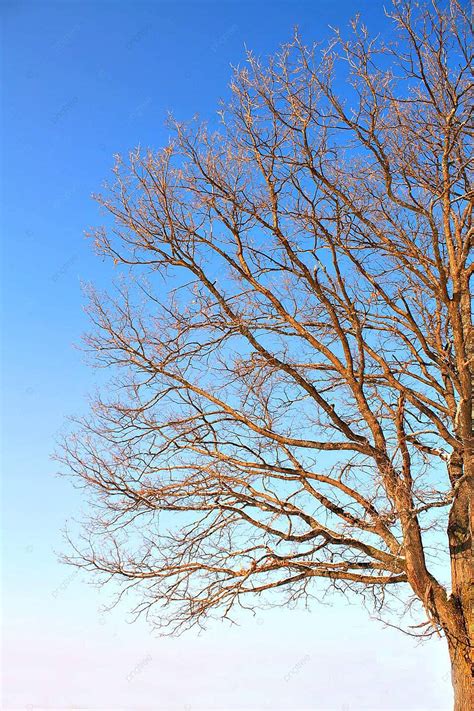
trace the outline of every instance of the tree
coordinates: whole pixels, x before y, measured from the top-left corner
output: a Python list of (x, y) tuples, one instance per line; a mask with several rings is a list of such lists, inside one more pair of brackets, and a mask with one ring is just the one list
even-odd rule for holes
[(113, 368), (116, 388), (108, 399), (99, 397), (91, 412), (65, 440), (59, 457), (94, 496), (92, 516), (85, 526), (85, 546), (77, 542), (69, 561), (135, 587), (140, 597), (136, 610), (175, 631), (215, 616), (230, 617), (234, 608), (308, 599), (315, 595), (317, 578), (336, 589), (370, 596), (379, 610), (391, 599), (417, 600), (427, 619), (412, 633), (443, 633), (449, 646), (456, 711), (471, 710), (473, 621), (472, 614), (472, 400), (473, 346), (469, 282), (473, 271), (469, 160), (471, 85), (469, 81), (469, 22), (464, 6), (454, 0), (444, 9), (397, 1), (390, 16), (399, 44), (373, 39), (357, 20), (346, 39), (337, 31), (328, 46), (305, 46), (298, 35), (264, 65), (250, 53), (245, 67), (234, 72), (230, 100), (221, 108), (215, 130), (196, 122), (187, 125), (173, 121), (173, 139), (161, 152), (133, 151), (127, 163), (117, 158), (114, 181), (99, 202), (113, 218), (114, 228), (94, 231), (98, 252), (129, 268), (112, 296), (90, 291), (90, 313), (96, 329), (86, 339), (100, 366)]

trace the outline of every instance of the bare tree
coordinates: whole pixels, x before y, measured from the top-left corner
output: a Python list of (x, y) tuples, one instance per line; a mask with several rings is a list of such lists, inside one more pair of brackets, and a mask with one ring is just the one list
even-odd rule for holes
[(465, 8), (454, 0), (445, 9), (396, 1), (390, 17), (398, 44), (373, 39), (357, 20), (347, 38), (336, 32), (330, 45), (306, 47), (297, 36), (264, 65), (250, 53), (245, 67), (234, 72), (230, 100), (222, 106), (216, 128), (175, 123), (172, 142), (160, 152), (133, 152), (126, 164), (118, 158), (113, 183), (99, 202), (113, 218), (113, 227), (94, 232), (98, 251), (129, 268), (112, 296), (91, 292), (91, 315), (96, 327), (86, 339), (100, 366), (113, 368), (116, 387), (65, 440), (60, 457), (94, 496), (92, 515), (70, 561), (137, 588), (137, 610), (175, 631), (215, 616), (231, 618), (234, 608), (317, 598), (317, 577), (338, 590), (360, 592), (381, 610), (390, 600), (417, 601), (426, 621), (411, 632), (444, 634), (450, 651), (456, 711), (471, 711), (473, 619), (472, 614), (472, 398), (473, 346), (470, 295), (472, 229), (469, 174), (470, 30)]

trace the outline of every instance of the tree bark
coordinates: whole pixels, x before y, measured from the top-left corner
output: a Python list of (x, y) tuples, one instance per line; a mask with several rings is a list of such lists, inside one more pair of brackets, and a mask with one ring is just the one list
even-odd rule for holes
[(471, 322), (471, 296), (468, 278), (462, 287), (462, 296), (460, 300), (462, 329), (464, 347), (459, 350), (464, 355), (459, 370), (464, 369), (464, 393), (459, 404), (457, 434), (463, 445), (463, 454), (453, 458), (453, 467), (450, 473), (454, 491), (454, 497), (449, 516), (448, 534), (451, 562), (452, 589), (451, 600), (457, 609), (455, 623), (447, 633), (451, 659), (452, 679), (454, 691), (454, 711), (472, 711), (474, 707), (474, 564), (473, 537), (474, 517), (474, 332)]
[(472, 711), (474, 707), (473, 683), (474, 679), (474, 590), (473, 579), (474, 565), (472, 541), (472, 517), (473, 513), (472, 476), (472, 458), (467, 456), (464, 468), (466, 474), (456, 488), (456, 493), (449, 519), (448, 534), (451, 555), (452, 591), (450, 601), (453, 607), (449, 615), (449, 623), (445, 630), (447, 635), (451, 661), (452, 681), (454, 692), (454, 711)]
[[(474, 707), (473, 678), (473, 673), (472, 650), (467, 649), (463, 644), (450, 644), (451, 670), (454, 693), (454, 711), (471, 711)], [(471, 652), (470, 659), (468, 653)]]

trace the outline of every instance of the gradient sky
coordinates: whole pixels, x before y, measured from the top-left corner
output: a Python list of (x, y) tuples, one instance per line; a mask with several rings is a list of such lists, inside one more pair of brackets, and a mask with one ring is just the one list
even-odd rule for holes
[(238, 628), (218, 624), (200, 637), (193, 632), (173, 640), (154, 637), (144, 621), (129, 625), (125, 606), (107, 615), (100, 610), (110, 597), (84, 581), (83, 575), (57, 563), (63, 525), (81, 511), (81, 495), (57, 475), (50, 454), (67, 415), (84, 411), (97, 379), (75, 347), (87, 326), (81, 282), (107, 283), (111, 269), (94, 255), (83, 231), (102, 220), (91, 196), (108, 176), (115, 152), (126, 152), (137, 145), (159, 147), (168, 139), (164, 123), (168, 109), (181, 119), (213, 117), (219, 98), (225, 96), (231, 66), (243, 61), (245, 45), (263, 56), (276, 50), (298, 24), (305, 39), (325, 38), (329, 25), (343, 27), (358, 10), (373, 31), (387, 31), (381, 0), (340, 0), (228, 2), (53, 2), (0, 1), (2, 32), (2, 265), (3, 347), (2, 456), (3, 708), (194, 709), (372, 709), (449, 709), (451, 696), (445, 643), (436, 640), (419, 646), (416, 641), (371, 619), (356, 601), (313, 606), (312, 612), (282, 610), (245, 617)]

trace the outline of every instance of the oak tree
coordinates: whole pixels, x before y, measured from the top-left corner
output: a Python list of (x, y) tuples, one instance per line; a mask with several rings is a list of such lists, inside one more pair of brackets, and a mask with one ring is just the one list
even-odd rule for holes
[(347, 36), (336, 31), (329, 44), (306, 46), (298, 35), (264, 63), (249, 52), (245, 66), (234, 71), (230, 93), (213, 124), (172, 122), (172, 139), (162, 150), (133, 151), (126, 162), (118, 157), (113, 180), (99, 200), (113, 223), (94, 232), (96, 248), (122, 268), (123, 275), (110, 295), (90, 289), (90, 313), (96, 328), (85, 340), (100, 366), (113, 369), (115, 387), (98, 397), (90, 413), (63, 442), (60, 458), (93, 496), (91, 515), (69, 561), (136, 589), (138, 611), (174, 631), (205, 622), (209, 616), (232, 617), (235, 608), (311, 600), (323, 586), (364, 595), (380, 610), (392, 600), (419, 604), (425, 619), (412, 633), (445, 635), (450, 654), (456, 711), (471, 711), (473, 622), (472, 611), (473, 337), (469, 280), (473, 273), (470, 170), (472, 84), (469, 77), (471, 37), (466, 7), (454, 0), (442, 7), (396, 1), (387, 21), (392, 24), (393, 42), (371, 37), (361, 21), (354, 21)]

